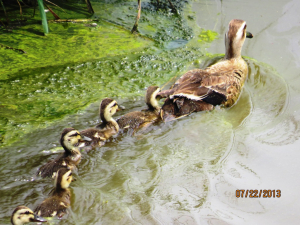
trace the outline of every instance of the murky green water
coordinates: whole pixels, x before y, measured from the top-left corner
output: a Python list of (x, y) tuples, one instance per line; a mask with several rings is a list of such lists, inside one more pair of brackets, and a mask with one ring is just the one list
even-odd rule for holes
[[(299, 169), (297, 165), (299, 130), (297, 98), (299, 98), (296, 57), (285, 44), (283, 36), (290, 40), (289, 33), (278, 31), (286, 12), (296, 16), (290, 5), (294, 2), (274, 4), (268, 13), (273, 14), (275, 7), (279, 14), (260, 24), (257, 17), (261, 15), (253, 5), (264, 4), (232, 1), (226, 2), (196, 1), (184, 10), (196, 19), (188, 21), (195, 27), (197, 23), (206, 30), (212, 30), (220, 34), (218, 39), (213, 41), (208, 51), (214, 53), (224, 52), (223, 37), (229, 20), (235, 17), (245, 19), (251, 32), (255, 35), (254, 39), (246, 41), (243, 51), (249, 66), (249, 76), (238, 103), (230, 109), (218, 108), (211, 112), (201, 112), (173, 122), (156, 126), (149, 133), (135, 137), (123, 136), (118, 137), (97, 150), (84, 154), (78, 169), (77, 180), (71, 184), (72, 202), (69, 215), (60, 221), (54, 219), (53, 224), (267, 224), (294, 224), (298, 221), (297, 206), (299, 206), (296, 193), (298, 183), (296, 177)], [(179, 41), (166, 45), (167, 51), (148, 51), (134, 55), (107, 58), (90, 62), (33, 70), (19, 78), (6, 81), (1, 88), (5, 109), (2, 113), (3, 123), (5, 138), (2, 142), (9, 145), (1, 149), (0, 168), (1, 173), (0, 180), (0, 224), (8, 223), (10, 214), (15, 206), (25, 204), (33, 209), (47, 196), (53, 185), (51, 180), (36, 179), (34, 174), (40, 166), (56, 156), (51, 150), (59, 146), (58, 141), (62, 129), (66, 127), (74, 127), (80, 130), (92, 126), (98, 122), (98, 108), (102, 97), (112, 97), (126, 107), (125, 111), (118, 112), (117, 117), (127, 112), (144, 108), (143, 94), (146, 87), (153, 84), (161, 86), (172, 78), (189, 69), (197, 67), (204, 68), (220, 57), (219, 55), (203, 56), (204, 48), (194, 48), (202, 45), (197, 39), (200, 32), (186, 46)], [(236, 198), (235, 193), (236, 189), (281, 189), (282, 198)], [(284, 55), (282, 60), (268, 54), (273, 51), (274, 45), (270, 46), (276, 36), (281, 39), (273, 42), (282, 44), (276, 48)], [(240, 11), (232, 11), (233, 6), (238, 7)], [(295, 32), (300, 32), (299, 27), (294, 26)], [(273, 32), (272, 37), (267, 38), (268, 32)], [(264, 22), (272, 25), (264, 26)]]

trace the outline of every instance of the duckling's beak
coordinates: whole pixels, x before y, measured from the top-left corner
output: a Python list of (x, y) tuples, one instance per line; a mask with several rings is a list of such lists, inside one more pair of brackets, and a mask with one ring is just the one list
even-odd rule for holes
[(34, 218), (32, 218), (31, 217), (30, 222), (47, 222), (47, 220), (46, 220), (42, 217), (39, 216), (35, 214), (33, 214), (34, 216)]
[(163, 98), (161, 95), (157, 95), (156, 94), (155, 99), (159, 101), (159, 100)]
[(118, 105), (118, 109), (115, 111), (119, 111), (127, 109), (123, 106), (121, 105)]
[(253, 37), (252, 33), (251, 33), (247, 31), (246, 34), (246, 38), (253, 38)]
[(88, 137), (81, 135), (81, 141), (92, 141), (92, 139)]

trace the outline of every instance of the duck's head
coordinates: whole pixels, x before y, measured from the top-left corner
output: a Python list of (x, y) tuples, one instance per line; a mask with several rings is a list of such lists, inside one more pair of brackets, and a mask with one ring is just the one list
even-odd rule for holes
[(32, 210), (25, 206), (18, 206), (13, 212), (11, 218), (11, 223), (14, 225), (22, 225), (26, 223), (33, 222), (47, 222), (45, 219), (35, 214), (34, 213)]
[(160, 108), (160, 107), (157, 100), (157, 99), (161, 97), (159, 97), (156, 95), (160, 92), (160, 88), (157, 86), (149, 86), (147, 89), (146, 95), (145, 97), (145, 101), (149, 108), (150, 109), (155, 109), (159, 110)]
[(76, 151), (81, 141), (91, 141), (91, 139), (87, 137), (83, 136), (80, 135), (79, 131), (78, 131), (73, 128), (65, 128), (62, 133), (61, 136), (60, 143), (66, 152), (71, 153), (74, 151), (79, 152), (77, 151)]
[(226, 51), (225, 58), (227, 59), (236, 58), (240, 58), (241, 56), (241, 50), (246, 37), (248, 38), (252, 38), (253, 36), (251, 33), (246, 31), (247, 26), (245, 21), (237, 19), (234, 19), (230, 21), (229, 26), (227, 33), (225, 33), (225, 45)]
[(58, 189), (67, 189), (72, 181), (73, 181), (72, 174), (72, 173), (71, 169), (64, 167), (60, 169), (59, 169), (55, 175), (54, 184), (57, 190)]
[(100, 105), (100, 116), (101, 120), (105, 123), (108, 122), (110, 122), (114, 119), (112, 117), (117, 111), (121, 110), (120, 109), (116, 101), (112, 99), (108, 98), (104, 98), (106, 99), (103, 99)]

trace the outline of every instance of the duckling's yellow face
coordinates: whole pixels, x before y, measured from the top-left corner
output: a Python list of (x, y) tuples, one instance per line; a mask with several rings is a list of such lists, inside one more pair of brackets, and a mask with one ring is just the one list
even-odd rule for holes
[(55, 187), (57, 187), (57, 183), (60, 182), (60, 186), (63, 190), (64, 189), (68, 188), (71, 182), (73, 181), (72, 172), (71, 170), (66, 168), (63, 168), (61, 169), (56, 173), (54, 183)]
[(12, 224), (19, 225), (20, 225), (31, 222), (47, 222), (43, 218), (38, 216), (30, 209), (24, 206), (18, 206), (13, 213), (11, 220)]
[(107, 105), (104, 110), (104, 116), (107, 121), (109, 121), (113, 118), (112, 117), (119, 109), (118, 105), (116, 101), (113, 101)]
[(70, 170), (62, 176), (61, 185), (62, 188), (64, 189), (68, 188), (73, 179), (72, 176), (72, 171)]
[(69, 149), (73, 149), (73, 148), (78, 146), (80, 139), (81, 141), (81, 136), (79, 132), (77, 130), (73, 130), (69, 132), (64, 136), (64, 142), (65, 146)]
[(150, 107), (150, 106), (155, 109), (159, 109), (160, 107), (158, 103), (157, 97), (156, 99), (157, 94), (161, 91), (159, 87), (157, 86), (152, 86), (148, 87), (145, 100), (146, 104)]

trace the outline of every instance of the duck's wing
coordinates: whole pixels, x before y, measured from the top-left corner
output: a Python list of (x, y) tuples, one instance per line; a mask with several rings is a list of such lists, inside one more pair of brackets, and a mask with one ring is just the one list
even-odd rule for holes
[(205, 74), (204, 76), (195, 74), (188, 82), (182, 83), (178, 86), (178, 89), (169, 97), (173, 99), (177, 97), (184, 97), (191, 100), (198, 101), (203, 101), (213, 105), (217, 105), (221, 104), (227, 100), (227, 93), (226, 91), (228, 87), (228, 80), (226, 76), (220, 76), (220, 74)]
[(244, 81), (244, 72), (238, 69), (227, 67), (223, 67), (216, 70), (212, 70), (208, 71), (199, 69), (190, 70), (175, 82), (172, 89), (166, 90), (158, 93), (158, 96), (165, 98), (169, 97), (170, 99), (174, 99), (178, 97), (184, 97), (191, 100), (196, 101), (203, 101), (213, 105), (218, 105), (222, 104), (226, 102), (226, 106), (230, 106), (235, 102), (239, 95), (242, 86)]
[(184, 87), (188, 84), (196, 83), (197, 82), (203, 78), (207, 73), (206, 71), (199, 69), (195, 69), (187, 72), (179, 78), (169, 90), (165, 90), (158, 93), (157, 96), (162, 98), (166, 98), (173, 94)]
[(198, 101), (202, 100), (213, 105), (218, 105), (225, 101), (227, 95), (226, 91), (228, 83), (227, 76), (223, 76), (223, 73), (217, 73), (211, 74), (204, 70), (199, 69), (195, 69), (189, 71), (185, 74), (179, 79), (177, 80), (172, 89), (163, 91), (157, 94), (162, 97), (170, 97), (171, 100), (177, 97), (184, 97), (191, 100)]

